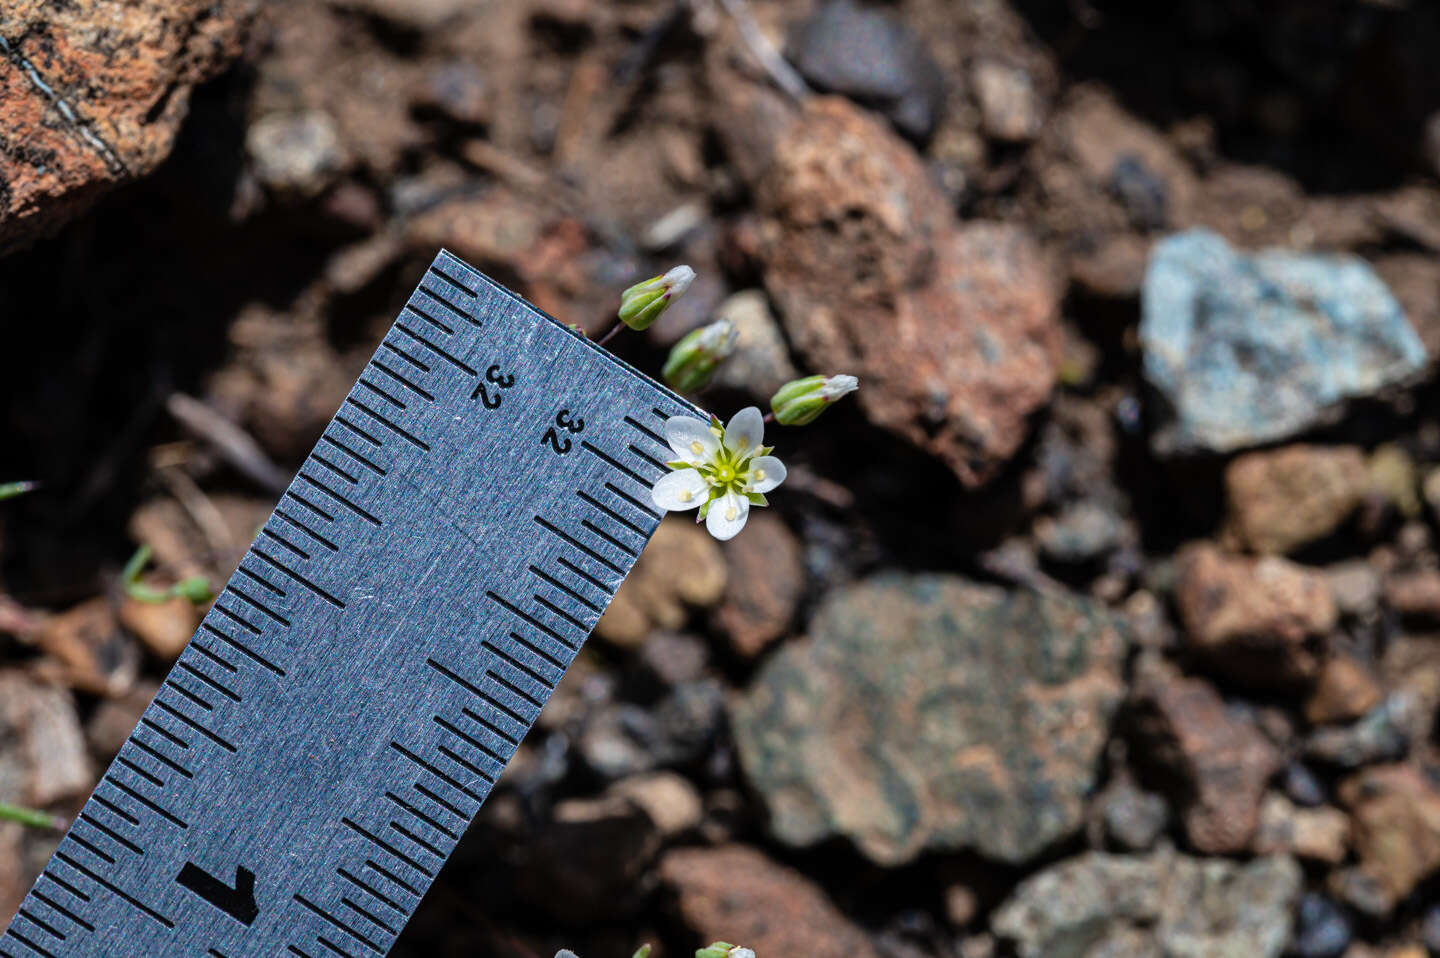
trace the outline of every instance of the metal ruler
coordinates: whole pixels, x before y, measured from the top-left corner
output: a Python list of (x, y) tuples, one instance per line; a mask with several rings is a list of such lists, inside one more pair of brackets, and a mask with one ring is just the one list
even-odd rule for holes
[(661, 432), (668, 415), (699, 413), (684, 401), (443, 251), (435, 260), (1, 938), (2, 958), (66, 956), (363, 958), (388, 952), (660, 521), (648, 491), (671, 457)]

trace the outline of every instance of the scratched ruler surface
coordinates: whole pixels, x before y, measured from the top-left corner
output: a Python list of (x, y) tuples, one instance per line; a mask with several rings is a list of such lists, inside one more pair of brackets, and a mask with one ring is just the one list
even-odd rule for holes
[(694, 408), (447, 253), (439, 254), (0, 940), (2, 958), (46, 956), (324, 957), (386, 955), (659, 522), (648, 492), (670, 455), (660, 435), (665, 417)]

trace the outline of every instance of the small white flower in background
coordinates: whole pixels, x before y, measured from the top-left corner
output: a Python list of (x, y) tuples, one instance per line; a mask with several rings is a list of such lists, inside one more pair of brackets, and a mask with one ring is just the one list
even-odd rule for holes
[(723, 942), (716, 942), (696, 952), (696, 958), (756, 958), (755, 952), (748, 948)]
[(674, 302), (681, 298), (695, 279), (695, 271), (686, 264), (673, 268), (664, 274), (634, 285), (623, 291), (617, 316), (627, 326), (637, 331), (647, 329)]
[(686, 511), (697, 508), (710, 534), (720, 541), (731, 539), (745, 526), (751, 505), (767, 506), (764, 494), (780, 485), (786, 477), (785, 465), (763, 443), (764, 420), (758, 408), (751, 406), (740, 411), (722, 428), (718, 419), (708, 423), (686, 415), (668, 418), (664, 428), (666, 439), (678, 458), (668, 464), (673, 471), (659, 479), (652, 490), (654, 504), (667, 511)]

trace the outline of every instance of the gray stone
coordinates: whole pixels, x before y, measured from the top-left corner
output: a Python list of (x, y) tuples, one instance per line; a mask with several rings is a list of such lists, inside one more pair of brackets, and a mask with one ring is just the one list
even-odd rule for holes
[(1416, 719), (1416, 711), (1422, 707), (1415, 697), (1404, 691), (1396, 691), (1359, 720), (1349, 725), (1316, 729), (1306, 740), (1305, 753), (1310, 758), (1344, 768), (1357, 768), (1366, 764), (1403, 757), (1409, 748), (1409, 729)]
[(885, 114), (900, 133), (919, 141), (928, 140), (939, 121), (944, 107), (945, 91), (943, 74), (914, 32), (897, 18), (880, 11), (867, 9), (850, 0), (830, 0), (792, 31), (785, 53), (805, 79), (821, 90), (841, 94)]
[(1036, 523), (1035, 531), (1042, 553), (1052, 561), (1062, 563), (1082, 563), (1094, 561), (1123, 545), (1127, 535), (1125, 522), (1116, 511), (1097, 502), (1083, 501), (1065, 507), (1056, 517), (1044, 517)]
[(1153, 443), (1158, 453), (1227, 452), (1291, 436), (1333, 416), (1347, 399), (1365, 396), (1421, 373), (1427, 362), (1426, 350), (1388, 288), (1365, 263), (1351, 256), (1325, 256), (1270, 249), (1250, 256), (1236, 251), (1217, 234), (1197, 229), (1169, 237), (1155, 245), (1144, 280), (1140, 333), (1146, 377), (1165, 402)]
[(1092, 852), (1067, 860), (1025, 880), (993, 916), (992, 931), (1014, 942), (1019, 958), (1091, 958), (1098, 955), (1137, 958), (1278, 958), (1290, 939), (1293, 912), (1301, 890), (1302, 871), (1291, 859), (1281, 856), (1266, 857), (1241, 865), (1223, 859), (1195, 859), (1165, 849), (1147, 857), (1126, 857)]
[(1119, 672), (1127, 643), (1116, 618), (1100, 606), (1075, 598), (1003, 590), (940, 575), (886, 575), (847, 589), (825, 601), (809, 627), (810, 641), (789, 644), (768, 660), (752, 687), (732, 709), (739, 760), (769, 808), (772, 832), (783, 843), (803, 847), (836, 835), (848, 837), (869, 859), (888, 866), (909, 861), (925, 850), (973, 849), (1006, 862), (1024, 862), (1075, 831), (1082, 823), (1084, 798), (1094, 785), (1109, 723), (1124, 691)]
[(722, 302), (716, 311), (716, 318), (728, 318), (735, 327), (737, 337), (735, 353), (720, 367), (715, 379), (717, 385), (735, 389), (767, 400), (786, 382), (800, 376), (790, 359), (788, 349), (778, 323), (762, 290), (744, 290), (730, 296)]

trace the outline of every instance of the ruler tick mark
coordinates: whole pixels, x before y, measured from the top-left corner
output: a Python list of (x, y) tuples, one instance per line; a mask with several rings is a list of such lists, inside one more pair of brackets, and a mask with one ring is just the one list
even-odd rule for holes
[[(229, 584), (227, 591), (281, 624), (288, 627), (291, 623), (288, 619), (268, 607), (257, 599), (234, 586)], [(237, 572), (244, 570), (237, 567)], [(278, 593), (283, 596), (284, 592)]]
[(403, 746), (392, 740), (391, 747), (424, 770), (433, 775), (462, 794), (478, 803), (483, 803), (484, 797), (476, 793), (463, 784)]
[(369, 523), (378, 527), (382, 525), (382, 521), (377, 517), (360, 506), (314, 478), (302, 472), (298, 473), (298, 478), (316, 487)]
[(436, 873), (356, 823), (351, 819), (347, 817), (341, 819), (341, 823), (367, 840), (426, 877), (433, 879)]
[(623, 421), (630, 425), (646, 436), (654, 441), (663, 448), (668, 448), (668, 442), (664, 437), (647, 427), (631, 416), (627, 415), (623, 417)]
[(603, 612), (602, 608), (573, 589), (534, 565), (529, 565), (528, 570), (543, 580), (566, 594), (576, 601), (598, 613)]
[(644, 538), (648, 538), (649, 533), (644, 529), (626, 518), (621, 514), (583, 490), (577, 490), (577, 497), (600, 510), (623, 526)]
[(628, 476), (642, 486), (648, 489), (652, 483), (644, 477), (621, 463), (586, 440), (582, 440), (581, 444), (584, 449), (602, 460), (618, 471)]
[(399, 834), (409, 839), (418, 846), (443, 860), (446, 856), (442, 850), (431, 843), (426, 841), (394, 821), (390, 821), (389, 827)]
[(362, 410), (379, 423), (421, 450), (428, 452), (430, 448), (429, 444), (397, 424), (393, 422), (387, 417), (351, 396), (346, 398), (345, 402)]
[(329, 460), (317, 451), (312, 451), (309, 459), (315, 462), (324, 468), (334, 473), (353, 485), (358, 482), (358, 477), (342, 468)]
[(203, 622), (201, 627), (251, 659), (263, 667), (282, 677), (286, 674), (285, 670), (254, 651), (244, 644), (224, 633)]
[(395, 370), (376, 359), (370, 362), (377, 370), (414, 392), (429, 402), (435, 402), (435, 396), (430, 392)]
[(67, 838), (87, 850), (107, 863), (112, 865), (116, 863), (116, 859), (112, 856), (97, 847), (88, 841), (72, 829), (67, 836)]
[(578, 651), (578, 646), (568, 640), (557, 631), (517, 607), (493, 592), (487, 591), (486, 596), (511, 613), (541, 631), (572, 651)]
[(116, 758), (117, 762), (157, 787), (163, 789), (166, 783), (161, 779), (129, 759), (121, 755)]
[(293, 897), (295, 901), (315, 914), (378, 954), (384, 954), (384, 949), (361, 934), (348, 926), (301, 895), (295, 893)]
[(538, 524), (613, 571), (620, 575), (624, 575), (625, 570), (582, 542), (557, 527), (541, 516), (534, 516), (535, 520)]
[(63, 941), (68, 937), (62, 932), (45, 922), (35, 917), (33, 913), (22, 907), (17, 910), (17, 914), (23, 917), (32, 924), (39, 928), (58, 940)]
[(611, 483), (607, 482), (605, 488), (630, 504), (644, 514), (658, 521), (662, 518), (662, 514), (629, 494), (620, 489)]
[(396, 345), (387, 340), (381, 342), (381, 347), (387, 349), (423, 372), (428, 372), (432, 369), (428, 364), (417, 358), (411, 355)]
[(404, 309), (408, 310), (425, 321), (448, 335), (453, 335), (454, 329), (419, 308), (413, 303), (405, 303)]
[(12, 926), (6, 932), (8, 935), (35, 952), (45, 958), (59, 958), (54, 954), (36, 943), (25, 937)]
[(477, 371), (466, 363), (435, 344), (426, 339), (408, 327), (397, 321), (394, 328), (424, 346), (436, 355), (460, 369), (471, 376), (477, 375)]
[(362, 378), (357, 381), (357, 385), (363, 386), (388, 402), (402, 410), (407, 409), (407, 404), (390, 393), (376, 385)]
[[(91, 924), (64, 906), (49, 897), (37, 888), (31, 892), (33, 897), (81, 928), (93, 933), (96, 927)], [(52, 877), (47, 875), (44, 877)]]
[(432, 828), (452, 839), (458, 841), (459, 835), (450, 830), (416, 807), (402, 799), (391, 791), (387, 791), (384, 796), (388, 800)]
[(341, 904), (389, 934), (394, 935), (398, 934), (398, 930), (362, 908), (348, 897), (341, 898)]
[[(439, 726), (462, 740), (498, 763), (503, 767), (506, 759), (485, 745), (480, 741), (439, 716), (433, 716), (432, 720)], [(472, 771), (488, 777), (488, 774), (479, 769), (471, 767)]]
[(129, 742), (142, 752), (153, 757), (164, 765), (172, 769), (186, 778), (193, 778), (193, 774), (186, 768), (146, 743), (133, 734)]
[(156, 698), (152, 704), (169, 714), (173, 715), (176, 719), (211, 741), (232, 753), (236, 752), (237, 748), (232, 744), (168, 703)]
[(82, 811), (77, 818), (95, 828), (135, 854), (143, 856), (145, 852), (142, 848), (124, 837), (117, 832)]
[(401, 915), (405, 915), (405, 910), (402, 906), (367, 883), (352, 874), (342, 867), (337, 869), (338, 875), (358, 888), (366, 892), (378, 901), (386, 905)]
[(117, 886), (91, 871), (82, 864), (62, 851), (56, 851), (55, 859), (63, 862), (93, 881), (168, 929), (173, 929), (176, 924), (158, 911), (146, 905)]

